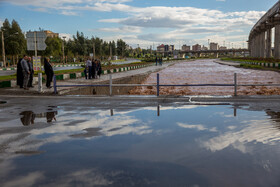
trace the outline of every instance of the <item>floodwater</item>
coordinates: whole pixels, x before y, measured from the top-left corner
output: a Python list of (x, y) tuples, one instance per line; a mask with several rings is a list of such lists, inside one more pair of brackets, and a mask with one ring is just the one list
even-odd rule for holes
[[(188, 61), (181, 63), (176, 64), (160, 71), (156, 73), (150, 74), (142, 84), (156, 84), (157, 80), (157, 73), (159, 73), (160, 77), (160, 84), (184, 85), (193, 84), (234, 84), (234, 73), (237, 73), (237, 84), (280, 84), (280, 75), (278, 72), (257, 70), (238, 68), (232, 66), (222, 65), (216, 63), (212, 60), (197, 60), (195, 61)], [(234, 95), (234, 86), (230, 87), (160, 87), (160, 95)], [(238, 95), (280, 95), (280, 87), (248, 86), (250, 87), (238, 87)], [(150, 87), (139, 87), (130, 91), (130, 95), (156, 95), (156, 87)]]
[(157, 187), (210, 186), (242, 186), (246, 187), (265, 186), (280, 186), (279, 174), (280, 170), (280, 113), (269, 109), (261, 110), (253, 110), (246, 106), (218, 105), (200, 105), (156, 106), (126, 109), (108, 109), (92, 107), (48, 106), (46, 112), (26, 111), (19, 108), (20, 112), (15, 114), (15, 110), (2, 110), (0, 124), (0, 186), (120, 186), (124, 187), (145, 186)]

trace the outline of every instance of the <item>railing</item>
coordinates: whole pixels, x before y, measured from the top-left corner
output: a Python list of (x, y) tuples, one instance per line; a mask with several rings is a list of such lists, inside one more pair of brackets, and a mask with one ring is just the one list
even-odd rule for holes
[(159, 73), (157, 73), (157, 83), (155, 84), (113, 84), (112, 81), (112, 75), (109, 75), (109, 84), (105, 84), (85, 85), (57, 85), (56, 81), (56, 77), (54, 75), (54, 82), (53, 80), (54, 88), (54, 93), (57, 94), (57, 88), (60, 87), (109, 87), (109, 95), (112, 96), (112, 88), (115, 87), (146, 87), (150, 86), (158, 88), (157, 89), (157, 96), (160, 96), (160, 87), (233, 87), (234, 89), (234, 96), (237, 96), (237, 88), (243, 86), (243, 87), (250, 86), (267, 86), (271, 87), (272, 86), (277, 87), (279, 86), (280, 88), (280, 84), (237, 84), (237, 75), (238, 74), (234, 73), (233, 84), (191, 84), (185, 85), (177, 84), (179, 85), (167, 84), (160, 84)]

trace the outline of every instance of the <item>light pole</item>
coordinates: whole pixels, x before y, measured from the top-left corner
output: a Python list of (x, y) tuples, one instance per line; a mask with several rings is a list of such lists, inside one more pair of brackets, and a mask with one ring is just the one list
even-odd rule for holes
[(63, 54), (63, 64), (65, 64), (65, 56), (64, 47), (64, 43), (66, 36), (63, 36), (62, 46)]
[(4, 39), (4, 33), (3, 35), (4, 31), (2, 29), (1, 33), (2, 31), (2, 52), (3, 62), (3, 66), (6, 67), (6, 61), (5, 52)]

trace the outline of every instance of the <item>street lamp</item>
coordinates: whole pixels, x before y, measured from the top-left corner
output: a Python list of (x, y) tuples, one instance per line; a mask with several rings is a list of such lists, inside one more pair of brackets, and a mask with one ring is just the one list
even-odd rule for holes
[[(4, 30), (3, 29), (1, 30), (2, 34), (2, 49), (3, 63), (4, 67), (6, 67), (6, 60), (5, 53), (5, 49), (4, 38), (5, 40), (4, 35)], [(13, 35), (17, 35), (19, 33), (17, 32), (7, 37), (5, 38), (7, 38)]]
[(62, 44), (63, 56), (63, 64), (65, 64), (65, 56), (64, 47), (64, 43), (66, 36), (61, 37), (63, 38)]

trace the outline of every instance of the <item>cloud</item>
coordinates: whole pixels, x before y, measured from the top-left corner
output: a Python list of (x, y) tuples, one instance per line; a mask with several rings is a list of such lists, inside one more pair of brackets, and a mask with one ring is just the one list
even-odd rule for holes
[(203, 125), (197, 124), (199, 125), (191, 125), (184, 123), (177, 123), (177, 125), (183, 128), (191, 129), (195, 129), (199, 131), (204, 131), (217, 132), (217, 131), (216, 127), (212, 128), (207, 128)]
[(272, 124), (271, 125), (271, 121), (263, 120), (252, 120), (247, 122), (246, 121), (247, 125), (242, 129), (237, 129), (233, 127), (229, 127), (230, 131), (227, 132), (219, 136), (210, 139), (204, 142), (202, 142), (203, 147), (205, 147), (213, 152), (222, 150), (230, 146), (232, 146), (236, 149), (242, 151), (240, 152), (247, 153), (248, 151), (246, 145), (247, 144), (252, 142), (255, 143), (259, 143), (271, 145), (274, 145), (275, 143), (280, 141), (280, 133), (279, 129), (275, 128), (269, 128)]
[(106, 28), (94, 29), (102, 32), (106, 32), (121, 33), (141, 33), (141, 29), (140, 27), (128, 26), (122, 26), (124, 27), (112, 28)]

